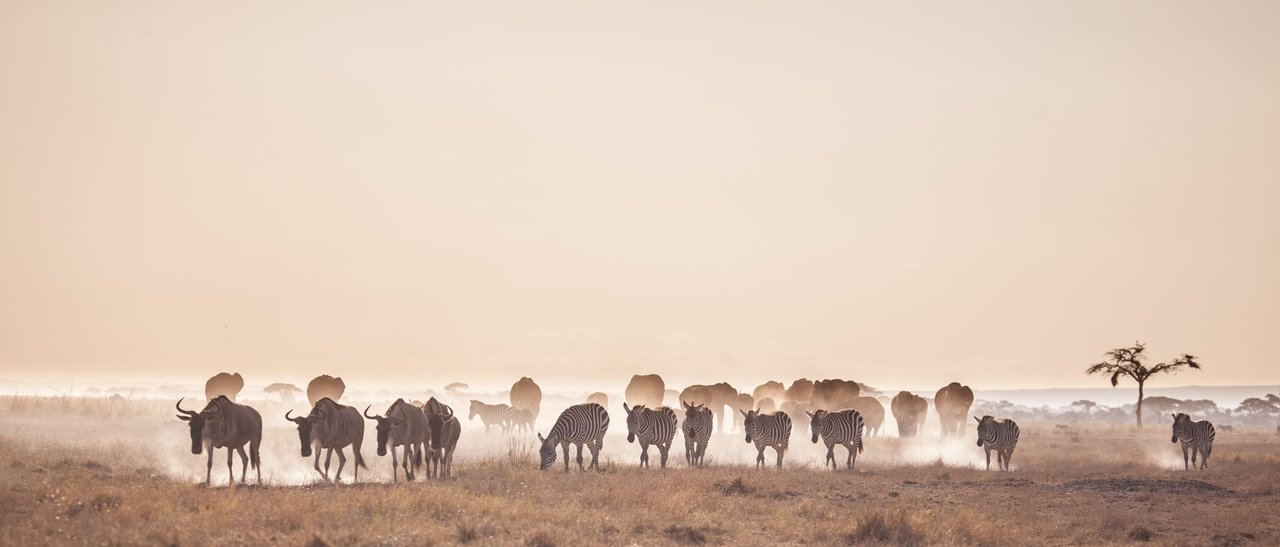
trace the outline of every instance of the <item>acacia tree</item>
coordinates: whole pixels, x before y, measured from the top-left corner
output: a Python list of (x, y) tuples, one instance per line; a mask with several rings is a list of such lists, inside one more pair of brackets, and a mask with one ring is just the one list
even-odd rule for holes
[(1081, 399), (1083, 400), (1078, 400), (1072, 403), (1072, 406), (1079, 406), (1083, 408), (1086, 414), (1090, 416), (1092, 408), (1096, 407), (1097, 403), (1093, 401), (1089, 400), (1085, 400)]
[(1105, 354), (1106, 360), (1086, 368), (1086, 374), (1101, 374), (1110, 375), (1111, 386), (1116, 387), (1121, 377), (1125, 375), (1138, 383), (1138, 401), (1136, 409), (1136, 422), (1138, 427), (1142, 427), (1142, 410), (1145, 382), (1154, 375), (1162, 373), (1175, 372), (1184, 367), (1202, 369), (1194, 356), (1185, 354), (1170, 362), (1164, 362), (1148, 367), (1142, 362), (1147, 358), (1143, 353), (1146, 345), (1136, 341), (1134, 346), (1114, 349)]

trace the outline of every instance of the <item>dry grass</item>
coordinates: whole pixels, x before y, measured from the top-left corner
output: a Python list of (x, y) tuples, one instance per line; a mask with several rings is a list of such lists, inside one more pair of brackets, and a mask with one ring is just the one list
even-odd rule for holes
[[(637, 447), (611, 435), (601, 473), (537, 472), (531, 442), (465, 430), (454, 481), (389, 485), (388, 459), (374, 457), (372, 442), (363, 448), (371, 469), (357, 486), (318, 484), (285, 424), (269, 424), (264, 452), (266, 486), (201, 488), (193, 483), (204, 475), (204, 458), (190, 455), (185, 429), (170, 416), (170, 405), (141, 402), (86, 411), (73, 401), (53, 403), (24, 401), (20, 412), (0, 401), (0, 544), (267, 544), (303, 545), (494, 544), (552, 545), (617, 543), (698, 545), (783, 543), (935, 545), (944, 544), (1279, 544), (1280, 532), (1274, 483), (1280, 475), (1276, 438), (1262, 434), (1239, 434), (1220, 440), (1208, 471), (1183, 472), (1179, 453), (1162, 430), (1079, 430), (1080, 441), (1049, 433), (1025, 434), (1009, 474), (974, 469), (982, 453), (971, 441), (944, 443), (937, 439), (871, 439), (855, 473), (822, 470), (822, 453), (797, 432), (786, 469), (754, 470), (754, 455), (737, 435), (716, 436), (712, 442), (716, 464), (704, 469), (685, 469), (679, 441), (672, 455), (673, 469), (637, 470)], [(215, 458), (215, 484), (225, 484), (224, 455)]]

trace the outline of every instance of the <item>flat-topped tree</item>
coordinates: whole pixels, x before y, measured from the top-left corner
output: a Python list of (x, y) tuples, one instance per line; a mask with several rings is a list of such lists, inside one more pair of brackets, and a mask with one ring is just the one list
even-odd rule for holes
[(262, 390), (266, 393), (278, 395), (283, 403), (288, 404), (293, 404), (296, 398), (295, 394), (300, 394), (304, 392), (301, 389), (291, 384), (283, 383), (273, 383)]
[(1162, 373), (1176, 372), (1184, 367), (1202, 369), (1194, 356), (1186, 354), (1170, 362), (1164, 362), (1148, 367), (1142, 362), (1147, 358), (1143, 353), (1146, 345), (1136, 341), (1134, 346), (1114, 349), (1106, 353), (1106, 360), (1086, 368), (1086, 374), (1101, 374), (1110, 375), (1110, 380), (1113, 387), (1117, 386), (1121, 376), (1127, 376), (1138, 383), (1139, 395), (1136, 411), (1136, 422), (1138, 427), (1142, 427), (1142, 410), (1145, 382), (1154, 375)]
[(1092, 408), (1096, 407), (1097, 403), (1093, 401), (1089, 400), (1085, 400), (1081, 399), (1083, 400), (1078, 400), (1072, 403), (1072, 406), (1078, 406), (1083, 408), (1086, 414), (1090, 416)]

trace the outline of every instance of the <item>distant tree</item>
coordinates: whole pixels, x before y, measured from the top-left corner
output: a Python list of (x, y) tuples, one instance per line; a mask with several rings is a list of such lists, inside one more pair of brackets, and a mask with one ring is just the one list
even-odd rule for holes
[(1215, 402), (1211, 400), (1206, 399), (1204, 400), (1184, 400), (1178, 407), (1179, 411), (1190, 414), (1197, 413), (1201, 413), (1206, 414), (1220, 411)]
[(1273, 394), (1267, 394), (1265, 397), (1267, 401), (1273, 404), (1280, 406), (1280, 396)]
[(1086, 415), (1090, 415), (1093, 408), (1098, 406), (1096, 402), (1088, 400), (1078, 400), (1074, 402), (1073, 401), (1072, 406), (1078, 406), (1083, 408)]
[(1267, 399), (1257, 398), (1249, 398), (1244, 400), (1236, 410), (1239, 413), (1270, 415), (1280, 413), (1280, 406)]
[(293, 404), (296, 400), (296, 394), (300, 394), (304, 392), (295, 385), (284, 383), (274, 383), (264, 388), (263, 392), (270, 394), (276, 394), (280, 397), (282, 402), (286, 404)]
[(1136, 341), (1134, 346), (1114, 349), (1104, 354), (1107, 359), (1086, 369), (1086, 374), (1099, 374), (1110, 375), (1111, 386), (1116, 387), (1121, 377), (1125, 375), (1138, 383), (1138, 401), (1136, 409), (1136, 422), (1138, 427), (1142, 427), (1142, 410), (1145, 382), (1153, 376), (1161, 373), (1176, 372), (1184, 366), (1199, 370), (1201, 367), (1194, 356), (1186, 354), (1170, 362), (1164, 362), (1148, 367), (1143, 363), (1145, 344)]
[(458, 393), (467, 391), (469, 388), (468, 384), (459, 382), (455, 382), (444, 387), (445, 391), (452, 393)]

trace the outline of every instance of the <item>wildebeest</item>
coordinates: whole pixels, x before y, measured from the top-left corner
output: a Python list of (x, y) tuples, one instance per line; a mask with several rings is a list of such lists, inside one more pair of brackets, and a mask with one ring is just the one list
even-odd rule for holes
[(1234, 433), (1234, 426), (1230, 424), (1224, 424), (1216, 428), (1223, 432), (1230, 432)]
[(964, 425), (971, 406), (974, 400), (974, 395), (972, 389), (957, 382), (952, 382), (936, 392), (934, 403), (935, 408), (941, 423), (943, 437), (953, 436), (958, 437), (963, 436)]
[(206, 400), (211, 401), (221, 395), (227, 397), (230, 401), (235, 402), (237, 396), (244, 386), (244, 381), (242, 376), (238, 373), (233, 373), (221, 372), (208, 379), (205, 386)]
[(451, 467), (453, 454), (460, 436), (461, 429), (459, 420), (454, 415), (452, 409), (446, 406), (443, 413), (432, 413), (427, 416), (429, 435), (429, 448), (428, 477), (437, 478), (451, 478)]
[(927, 414), (928, 404), (924, 398), (902, 390), (893, 399), (891, 403), (891, 410), (897, 422), (900, 437), (913, 437), (918, 435), (923, 428)]
[[(200, 413), (181, 409), (181, 398), (176, 405), (179, 419), (188, 422), (191, 431), (192, 453), (199, 455), (203, 449), (208, 451), (206, 485), (211, 484), (211, 469), (214, 449), (226, 447), (229, 483), (234, 481), (232, 466), (233, 460), (233, 450), (239, 453), (242, 461), (241, 483), (245, 482), (248, 465), (252, 464), (257, 472), (257, 481), (261, 485), (261, 475), (259, 449), (262, 437), (262, 418), (254, 408), (232, 402), (225, 396), (216, 396)], [(250, 445), (246, 456), (245, 444)]]
[(642, 405), (655, 408), (663, 404), (665, 384), (662, 378), (656, 374), (633, 375), (625, 389), (624, 401), (633, 406)]
[(526, 409), (532, 412), (532, 419), (529, 424), (536, 419), (540, 412), (540, 405), (542, 398), (542, 393), (540, 388), (531, 378), (525, 377), (521, 377), (512, 387), (509, 396), (512, 409)]
[[(402, 398), (396, 400), (383, 415), (370, 416), (366, 407), (364, 414), (365, 418), (376, 421), (377, 443), (377, 456), (385, 456), (389, 445), (392, 459), (393, 482), (398, 481), (396, 467), (403, 465), (407, 479), (411, 481), (415, 479), (415, 471), (423, 465), (424, 448), (427, 441), (427, 418), (421, 409), (406, 402)], [(397, 460), (396, 447), (403, 447), (403, 464)]]
[[(347, 461), (343, 449), (348, 446), (352, 447), (354, 458), (353, 482), (358, 482), (358, 472), (360, 468), (367, 468), (360, 452), (364, 434), (364, 419), (356, 408), (339, 404), (328, 398), (320, 398), (307, 417), (291, 418), (291, 411), (286, 413), (286, 419), (296, 423), (301, 444), (301, 455), (308, 458), (314, 449), (315, 455), (314, 467), (326, 481), (330, 481), (328, 471), (333, 453), (337, 451), (339, 458), (339, 465), (333, 481), (336, 485), (341, 480), (341, 473)], [(319, 462), (321, 448), (326, 450), (325, 469), (320, 469)]]
[(307, 394), (309, 403), (314, 407), (322, 398), (328, 398), (335, 402), (340, 401), (345, 391), (345, 384), (341, 378), (327, 375), (322, 375), (316, 377), (310, 381), (307, 387)]

